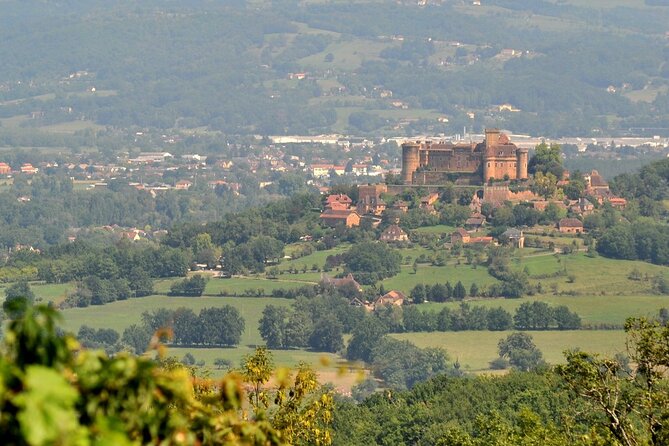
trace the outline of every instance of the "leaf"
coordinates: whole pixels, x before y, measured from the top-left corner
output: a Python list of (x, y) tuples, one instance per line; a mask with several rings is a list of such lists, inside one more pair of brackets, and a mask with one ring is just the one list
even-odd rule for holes
[(56, 442), (70, 444), (87, 444), (84, 427), (79, 426), (77, 413), (73, 407), (78, 397), (77, 391), (56, 371), (42, 366), (32, 366), (27, 369), (24, 381), (24, 391), (14, 399), (14, 403), (20, 408), (18, 418), (22, 432), (27, 442), (32, 445), (39, 445)]

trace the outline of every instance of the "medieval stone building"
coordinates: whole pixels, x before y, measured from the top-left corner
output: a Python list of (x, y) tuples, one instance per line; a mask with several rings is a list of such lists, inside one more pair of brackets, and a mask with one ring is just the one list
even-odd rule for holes
[(450, 181), (463, 180), (472, 184), (480, 184), (491, 179), (499, 180), (504, 179), (527, 179), (528, 153), (527, 149), (521, 148), (510, 142), (508, 136), (496, 129), (486, 129), (484, 143), (467, 143), (435, 142), (427, 141), (406, 143), (402, 145), (402, 179), (405, 184), (435, 185)]

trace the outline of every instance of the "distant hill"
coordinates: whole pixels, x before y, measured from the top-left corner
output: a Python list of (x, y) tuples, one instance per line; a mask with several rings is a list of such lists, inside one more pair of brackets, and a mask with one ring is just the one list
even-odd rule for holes
[(669, 9), (649, 5), (667, 5), (667, 1), (651, 0), (626, 6), (573, 1), (489, 0), (480, 6), (458, 1), (429, 2), (422, 7), (413, 2), (383, 2), (371, 1), (329, 2), (281, 0), (271, 2), (247, 1), (91, 1), (69, 0), (44, 2), (3, 0), (0, 21), (0, 121), (4, 127), (46, 125), (83, 119), (117, 127), (208, 128), (235, 134), (313, 134), (329, 132), (378, 133), (403, 135), (462, 131), (463, 127), (477, 131), (492, 126), (541, 135), (641, 133), (669, 134), (669, 54), (668, 37)]

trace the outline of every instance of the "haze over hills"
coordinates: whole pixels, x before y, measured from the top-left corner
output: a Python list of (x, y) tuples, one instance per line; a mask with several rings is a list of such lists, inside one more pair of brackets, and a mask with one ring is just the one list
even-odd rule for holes
[(399, 135), (461, 132), (463, 127), (480, 132), (486, 125), (545, 136), (615, 134), (664, 135), (669, 134), (669, 9), (658, 1), (619, 1), (615, 2), (483, 0), (480, 5), (467, 1), (388, 2), (366, 1), (240, 1), (131, 2), (127, 1), (3, 1), (0, 22), (0, 60), (0, 118), (5, 129), (15, 126), (39, 126), (72, 121), (119, 127), (206, 128), (232, 134), (315, 134), (329, 132)]

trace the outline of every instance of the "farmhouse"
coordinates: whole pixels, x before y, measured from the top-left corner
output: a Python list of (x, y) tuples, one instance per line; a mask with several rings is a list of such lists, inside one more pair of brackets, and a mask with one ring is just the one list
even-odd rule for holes
[(352, 204), (351, 198), (344, 194), (332, 194), (327, 197), (325, 205), (326, 208), (335, 209), (349, 209)]
[(501, 234), (500, 239), (502, 242), (513, 246), (517, 248), (523, 248), (524, 244), (525, 238), (522, 231), (518, 229), (514, 228), (508, 228), (505, 232)]
[(485, 224), (486, 220), (485, 216), (479, 213), (473, 213), (465, 222), (465, 229), (470, 230), (477, 230), (481, 228)]
[(559, 221), (558, 226), (559, 232), (564, 233), (581, 233), (584, 231), (583, 224), (581, 221), (575, 218), (564, 218)]
[(374, 302), (374, 308), (375, 310), (385, 306), (402, 306), (406, 300), (406, 296), (402, 293), (398, 291), (393, 290), (378, 298)]
[(320, 282), (322, 285), (331, 286), (335, 288), (350, 287), (358, 292), (362, 292), (362, 286), (353, 278), (352, 274), (348, 274), (346, 277), (340, 278), (334, 278), (330, 277), (326, 274), (323, 274)]
[(379, 240), (386, 242), (409, 241), (408, 234), (397, 225), (391, 225), (385, 230), (381, 233)]
[(459, 243), (463, 245), (472, 244), (480, 244), (487, 245), (493, 243), (493, 238), (489, 236), (484, 236), (472, 237), (466, 230), (462, 228), (457, 228), (451, 235), (451, 244), (457, 244)]
[(333, 227), (341, 225), (348, 227), (360, 226), (360, 215), (356, 211), (348, 209), (341, 210), (327, 209), (321, 213), (320, 218), (321, 222), (327, 226)]

